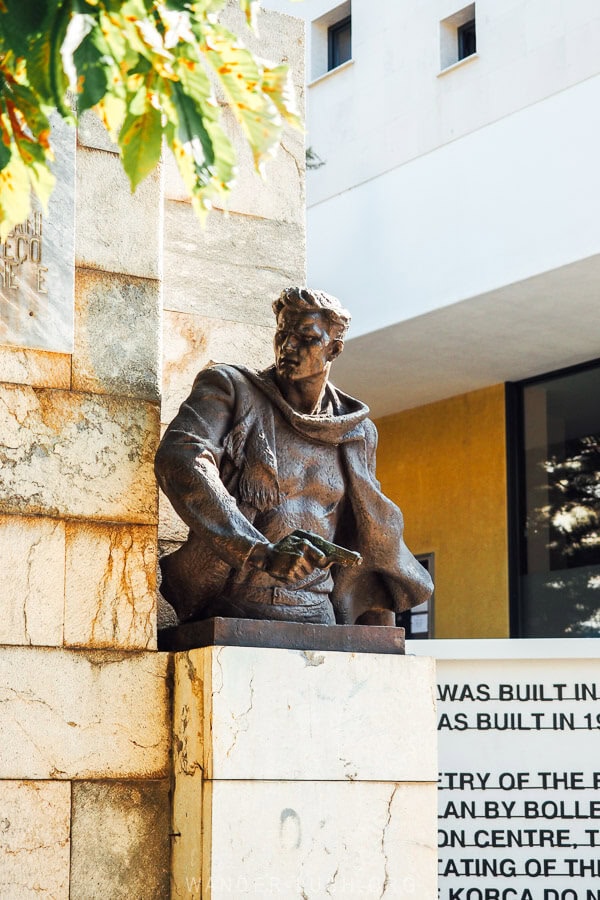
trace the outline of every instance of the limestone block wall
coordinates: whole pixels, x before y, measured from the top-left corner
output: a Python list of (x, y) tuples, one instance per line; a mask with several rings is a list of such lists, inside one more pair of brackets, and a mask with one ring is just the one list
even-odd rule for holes
[[(250, 171), (249, 153), (230, 122), (240, 156), (240, 180), (228, 211), (215, 211), (202, 231), (169, 161), (131, 194), (115, 149), (97, 120), (85, 115), (76, 134), (64, 126), (54, 135), (56, 155), (68, 177), (56, 187), (73, 240), (54, 247), (43, 264), (73, 271), (75, 289), (59, 299), (70, 311), (74, 303), (74, 339), (71, 353), (0, 344), (0, 589), (4, 605), (0, 623), (0, 897), (18, 900), (31, 895), (85, 900), (127, 898), (158, 900), (169, 897), (170, 824), (170, 737), (169, 656), (156, 653), (158, 498), (152, 465), (162, 423), (168, 422), (185, 396), (197, 371), (210, 359), (264, 366), (271, 361), (271, 303), (284, 285), (304, 280), (304, 136), (289, 130), (264, 182)], [(303, 82), (303, 26), (290, 17), (265, 12), (253, 48), (263, 56), (291, 63), (300, 96)], [(165, 510), (160, 531), (168, 545), (185, 536), (171, 511)], [(236, 10), (229, 9), (235, 29), (244, 28)]]
[[(152, 467), (159, 431), (162, 216), (161, 174), (150, 177), (132, 197), (117, 156), (95, 124), (88, 120), (78, 135), (64, 125), (55, 135), (57, 155), (70, 170), (70, 186), (60, 182), (57, 191), (68, 191), (75, 239), (68, 261), (74, 272), (74, 296), (60, 299), (75, 306), (73, 353), (0, 346), (0, 585), (3, 614), (0, 618), (0, 896), (17, 900), (36, 894), (53, 898), (168, 897), (169, 869), (169, 705), (166, 656), (156, 653), (156, 594), (157, 494)], [(68, 245), (49, 251), (43, 261), (50, 271), (59, 253), (68, 254)]]

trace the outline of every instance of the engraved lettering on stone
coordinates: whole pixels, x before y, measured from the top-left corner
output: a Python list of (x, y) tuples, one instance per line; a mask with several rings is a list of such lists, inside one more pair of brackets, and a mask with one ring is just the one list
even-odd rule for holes
[(44, 211), (36, 197), (32, 196), (32, 208), (28, 217), (8, 234), (0, 244), (0, 345), (69, 354), (73, 352), (74, 333), (75, 149), (75, 130), (54, 113), (50, 115), (55, 160), (51, 166), (57, 182)]
[(42, 265), (43, 253), (43, 220), (41, 211), (34, 211), (25, 222), (17, 226), (0, 245), (0, 322), (10, 332), (20, 333), (24, 328), (22, 320), (25, 316), (34, 317), (43, 315), (46, 310), (47, 300), (42, 296), (47, 294), (46, 275), (48, 268)]

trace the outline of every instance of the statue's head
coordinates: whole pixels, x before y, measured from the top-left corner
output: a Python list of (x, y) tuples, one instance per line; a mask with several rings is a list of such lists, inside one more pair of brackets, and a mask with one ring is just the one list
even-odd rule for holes
[(321, 375), (327, 376), (331, 363), (343, 351), (343, 342), (351, 317), (336, 298), (321, 291), (297, 287), (291, 287), (284, 290), (272, 305), (277, 321), (275, 340), (275, 362), (278, 375), (284, 380), (296, 381)]
[(285, 310), (291, 310), (304, 313), (319, 313), (327, 323), (330, 336), (338, 340), (343, 341), (347, 333), (351, 319), (350, 313), (345, 309), (337, 298), (321, 290), (298, 287), (288, 287), (282, 291), (278, 298), (273, 302), (272, 306), (276, 319), (279, 320), (280, 313)]

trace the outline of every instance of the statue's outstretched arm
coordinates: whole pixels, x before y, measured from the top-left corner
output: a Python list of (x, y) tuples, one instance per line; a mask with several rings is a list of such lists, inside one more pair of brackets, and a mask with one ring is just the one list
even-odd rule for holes
[(235, 569), (242, 567), (257, 544), (268, 544), (267, 539), (248, 521), (221, 480), (220, 473), (224, 437), (231, 430), (235, 403), (235, 388), (225, 372), (215, 366), (200, 373), (191, 392), (163, 437), (156, 456), (155, 469), (159, 484), (182, 520), (205, 540), (217, 555)]

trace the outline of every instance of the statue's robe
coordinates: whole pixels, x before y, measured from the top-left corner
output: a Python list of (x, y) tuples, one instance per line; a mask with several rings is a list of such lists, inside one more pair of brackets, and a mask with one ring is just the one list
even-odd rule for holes
[(358, 567), (334, 567), (329, 586), (337, 624), (352, 624), (369, 609), (405, 610), (430, 598), (432, 587), (430, 576), (407, 549), (403, 539), (403, 519), (400, 509), (382, 493), (375, 476), (376, 427), (368, 417), (368, 407), (329, 384), (326, 388), (327, 414), (313, 415), (300, 414), (288, 404), (276, 386), (273, 368), (258, 373), (239, 366), (214, 365), (198, 373), (191, 393), (168, 428), (156, 456), (156, 471), (159, 484), (190, 531), (185, 545), (161, 560), (163, 596), (171, 603), (181, 621), (200, 619), (212, 614), (215, 598), (227, 599), (227, 592), (243, 587), (248, 558), (256, 544), (267, 540), (254, 523), (281, 502), (276, 446), (282, 444), (276, 429), (290, 431), (289, 452), (295, 452), (293, 434), (323, 447), (334, 446), (338, 449), (345, 483), (344, 511), (335, 536), (336, 542), (361, 554), (364, 563)]

